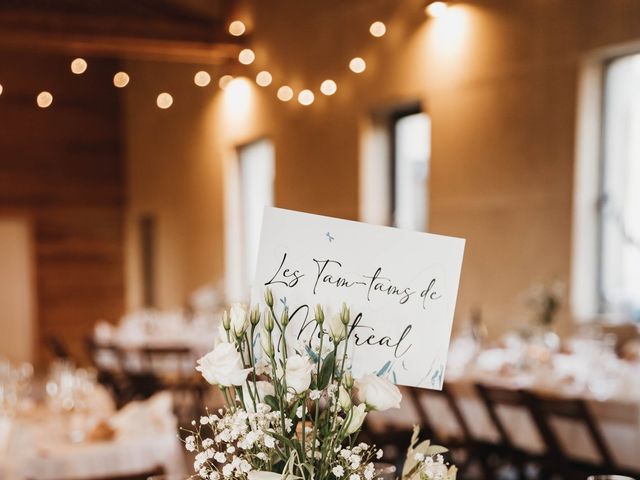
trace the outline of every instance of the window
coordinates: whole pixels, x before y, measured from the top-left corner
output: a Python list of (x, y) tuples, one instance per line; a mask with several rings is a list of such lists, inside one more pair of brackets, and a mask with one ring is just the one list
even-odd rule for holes
[(427, 181), (430, 152), (430, 117), (418, 110), (412, 110), (392, 116), (392, 123), (392, 187), (393, 191), (392, 200), (393, 224), (400, 228), (422, 231), (426, 231), (427, 225)]
[(408, 108), (382, 110), (372, 116), (371, 123), (364, 126), (361, 163), (360, 192), (360, 216), (363, 221), (375, 224), (392, 225), (400, 228), (423, 231), (427, 230), (428, 204), (428, 179), (431, 144), (431, 126), (430, 117), (421, 111), (419, 106), (414, 105)]
[(603, 140), (599, 203), (599, 288), (601, 313), (612, 313), (640, 320), (640, 54), (619, 58), (609, 63), (606, 69), (604, 99), (603, 126)]
[(242, 223), (242, 255), (243, 283), (246, 288), (251, 284), (255, 273), (264, 206), (273, 206), (274, 200), (273, 184), (275, 173), (275, 160), (273, 144), (270, 140), (263, 139), (239, 148), (240, 190), (240, 195)]

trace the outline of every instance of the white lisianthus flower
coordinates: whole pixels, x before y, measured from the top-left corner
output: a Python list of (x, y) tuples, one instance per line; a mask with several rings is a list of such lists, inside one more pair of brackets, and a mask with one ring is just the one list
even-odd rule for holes
[(336, 314), (329, 317), (328, 325), (329, 333), (330, 337), (335, 344), (337, 344), (345, 338), (346, 334), (346, 328), (342, 321), (340, 314)]
[(332, 469), (332, 471), (333, 475), (337, 478), (339, 478), (343, 476), (344, 474), (344, 469), (342, 466), (338, 465)]
[(248, 474), (248, 480), (279, 480), (282, 478), (282, 474), (273, 472), (265, 471), (249, 471)]
[(352, 408), (347, 416), (346, 421), (347, 422), (346, 429), (346, 433), (349, 435), (354, 433), (360, 429), (365, 418), (367, 413), (365, 404), (361, 404), (356, 407)]
[(392, 408), (399, 408), (402, 396), (398, 388), (388, 380), (373, 374), (367, 374), (360, 379), (356, 380), (357, 396), (360, 401), (365, 403), (369, 409), (376, 410), (386, 410)]
[(241, 357), (235, 346), (229, 343), (221, 343), (208, 353), (197, 361), (196, 370), (202, 374), (206, 381), (213, 385), (230, 386), (241, 386), (245, 381), (250, 369), (242, 369), (243, 365)]
[(242, 336), (249, 326), (249, 317), (245, 308), (240, 304), (232, 304), (229, 315), (230, 319), (231, 331), (238, 337)]
[[(256, 385), (258, 397), (254, 399), (256, 404), (264, 403), (265, 396), (268, 395), (274, 396), (275, 392), (273, 384), (266, 381), (257, 381)], [(252, 382), (249, 382), (249, 387), (246, 381), (242, 386), (242, 393), (247, 412), (255, 413), (254, 402), (252, 395), (255, 397), (255, 390)]]
[(292, 355), (286, 360), (285, 379), (288, 387), (298, 394), (302, 393), (308, 389), (310, 385), (313, 366), (307, 357), (305, 357), (298, 355)]

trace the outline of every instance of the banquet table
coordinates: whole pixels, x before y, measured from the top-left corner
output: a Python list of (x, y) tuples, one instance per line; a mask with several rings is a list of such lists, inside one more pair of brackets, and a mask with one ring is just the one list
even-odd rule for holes
[(166, 397), (145, 405), (140, 402), (114, 415), (111, 424), (115, 430), (114, 438), (99, 440), (72, 441), (69, 435), (69, 419), (60, 414), (54, 414), (43, 408), (15, 417), (9, 427), (7, 418), (3, 422), (6, 438), (4, 452), (0, 452), (0, 480), (18, 480), (27, 479), (40, 480), (105, 478), (151, 471), (160, 467), (169, 474), (184, 474), (184, 461), (180, 444), (175, 427), (175, 419), (170, 411), (164, 414), (165, 408), (158, 408), (159, 404), (166, 404)]
[[(464, 365), (457, 365), (454, 358), (446, 375), (447, 388), (451, 391), (475, 439), (497, 443), (499, 438), (487, 411), (475, 389), (475, 384), (480, 383), (511, 389), (525, 389), (553, 396), (584, 399), (602, 433), (618, 466), (640, 472), (640, 365), (630, 365), (626, 376), (621, 375), (616, 385), (612, 383), (606, 394), (577, 386), (559, 372), (568, 364), (575, 363), (579, 365), (582, 359), (569, 355), (556, 355), (553, 367), (542, 367), (537, 370), (521, 372), (509, 371), (496, 366), (488, 367), (480, 355)], [(545, 446), (529, 413), (522, 408), (499, 406), (498, 411), (510, 437), (516, 446), (532, 453), (544, 452)], [(598, 457), (595, 447), (590, 441), (584, 426), (572, 421), (554, 418), (552, 425), (560, 440), (562, 448), (570, 456), (578, 460), (597, 461)], [(421, 403), (440, 438), (454, 438), (461, 435), (458, 424), (444, 397), (434, 394), (422, 396)], [(374, 412), (370, 419), (372, 428), (381, 429), (388, 424), (409, 428), (414, 424), (419, 424), (419, 414), (407, 395), (403, 395), (402, 409), (385, 412)], [(494, 351), (487, 354), (496, 357), (507, 353)]]

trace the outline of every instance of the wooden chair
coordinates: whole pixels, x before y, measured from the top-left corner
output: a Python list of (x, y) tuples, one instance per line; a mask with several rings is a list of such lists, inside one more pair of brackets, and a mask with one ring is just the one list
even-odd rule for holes
[[(413, 388), (409, 389), (409, 397), (420, 420), (421, 430), (427, 433), (427, 437), (434, 443), (445, 446), (453, 452), (454, 460), (463, 475), (475, 464), (479, 466), (485, 476), (489, 476), (488, 466), (485, 461), (489, 445), (474, 438), (456, 399), (454, 391), (450, 385), (444, 384), (442, 391)], [(439, 432), (424, 406), (422, 399), (430, 397), (438, 397), (443, 400), (456, 424), (457, 435), (447, 435)]]
[[(608, 446), (602, 434), (585, 401), (578, 399), (559, 398), (535, 393), (529, 393), (535, 418), (541, 433), (552, 454), (553, 458), (560, 467), (562, 475), (566, 478), (585, 478), (586, 474), (592, 473), (611, 473), (616, 471), (615, 462)], [(560, 418), (573, 421), (584, 427), (599, 457), (599, 461), (595, 463), (574, 459), (567, 454), (552, 425), (552, 418)]]
[[(129, 401), (133, 399), (134, 393), (128, 378), (122, 369), (121, 360), (122, 353), (117, 346), (109, 344), (97, 343), (93, 337), (89, 336), (85, 338), (85, 348), (94, 368), (98, 373), (97, 378), (98, 382), (107, 388), (112, 394), (118, 409)], [(105, 365), (104, 358), (111, 359), (112, 365)]]
[(158, 382), (158, 388), (172, 391), (176, 413), (181, 421), (191, 419), (204, 413), (204, 399), (209, 386), (195, 370), (196, 359), (191, 348), (182, 346), (167, 346), (165, 347), (145, 347), (140, 350), (142, 362), (142, 371), (151, 377), (156, 378)]
[[(531, 399), (529, 395), (522, 391), (481, 384), (476, 384), (476, 389), (486, 409), (492, 423), (499, 436), (499, 444), (493, 446), (494, 452), (502, 462), (515, 467), (520, 478), (527, 478), (526, 472), (528, 464), (535, 464), (541, 468), (548, 468), (546, 452), (542, 454), (535, 454), (519, 448), (513, 441), (510, 434), (498, 412), (498, 407), (508, 407), (517, 408), (530, 414), (533, 427), (538, 428), (538, 424), (532, 409)], [(504, 468), (506, 465), (492, 465), (492, 469)], [(538, 431), (543, 439), (543, 435)]]

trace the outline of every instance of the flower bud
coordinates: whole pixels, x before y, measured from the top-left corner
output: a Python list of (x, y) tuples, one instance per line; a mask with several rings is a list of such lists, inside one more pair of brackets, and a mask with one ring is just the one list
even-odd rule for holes
[(266, 311), (265, 314), (265, 318), (264, 325), (267, 332), (272, 332), (274, 327), (274, 319), (272, 314), (270, 311)]
[(346, 335), (346, 328), (341, 319), (340, 315), (331, 315), (328, 320), (328, 326), (329, 334), (332, 340), (336, 345), (344, 339)]
[(315, 313), (315, 317), (318, 324), (322, 324), (324, 321), (324, 313), (320, 304), (317, 304), (316, 306)]
[(263, 350), (266, 355), (269, 356), (273, 355), (273, 343), (270, 337), (271, 337), (270, 333), (263, 329), (260, 333), (260, 343)]
[(354, 384), (354, 380), (352, 375), (351, 372), (347, 372), (344, 374), (343, 381), (344, 384), (347, 389), (351, 389), (352, 388)]
[(343, 411), (348, 412), (352, 405), (352, 402), (351, 397), (348, 391), (342, 386), (340, 386), (339, 391), (338, 398), (338, 402), (341, 407)]
[(358, 432), (362, 426), (362, 425), (367, 414), (365, 404), (361, 404), (351, 409), (345, 420), (346, 424), (345, 430), (348, 435)]
[(286, 326), (289, 322), (289, 312), (288, 307), (285, 307), (284, 311), (282, 313), (281, 318), (280, 320), (283, 327)]
[(231, 324), (231, 320), (229, 315), (227, 311), (224, 311), (223, 314), (222, 320), (222, 324), (225, 330), (228, 331), (230, 330)]
[(274, 304), (273, 295), (272, 291), (270, 288), (266, 288), (264, 294), (265, 303), (266, 303), (268, 307), (272, 308)]
[(344, 325), (348, 325), (350, 321), (350, 310), (346, 303), (343, 303), (340, 312), (340, 318), (341, 320)]
[(251, 325), (255, 327), (259, 322), (260, 320), (260, 309), (258, 305), (257, 305), (251, 310), (250, 315), (250, 321)]

